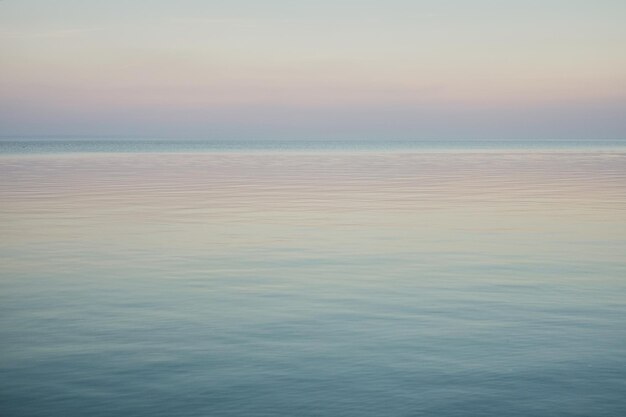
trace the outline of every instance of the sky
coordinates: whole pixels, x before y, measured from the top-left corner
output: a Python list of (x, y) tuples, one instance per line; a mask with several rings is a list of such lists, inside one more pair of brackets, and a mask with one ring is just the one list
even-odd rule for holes
[(289, 0), (0, 0), (0, 137), (93, 137), (245, 139), (626, 139), (626, 1), (622, 0)]

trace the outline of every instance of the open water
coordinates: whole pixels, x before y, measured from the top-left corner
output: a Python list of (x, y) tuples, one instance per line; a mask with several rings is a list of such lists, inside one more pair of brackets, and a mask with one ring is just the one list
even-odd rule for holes
[(270, 417), (555, 416), (626, 416), (626, 142), (249, 142), (69, 141), (0, 141), (0, 416)]

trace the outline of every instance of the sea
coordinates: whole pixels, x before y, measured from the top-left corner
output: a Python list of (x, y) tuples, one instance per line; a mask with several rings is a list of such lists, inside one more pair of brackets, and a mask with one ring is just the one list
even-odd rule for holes
[(4, 417), (457, 417), (626, 417), (626, 141), (315, 141), (91, 140), (54, 138), (46, 140), (0, 140), (0, 415)]

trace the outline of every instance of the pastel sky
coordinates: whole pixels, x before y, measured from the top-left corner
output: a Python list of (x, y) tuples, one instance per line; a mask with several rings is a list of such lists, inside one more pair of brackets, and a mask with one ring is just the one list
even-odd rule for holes
[(620, 0), (223, 0), (0, 0), (0, 136), (160, 137), (230, 139), (626, 139), (626, 1)]

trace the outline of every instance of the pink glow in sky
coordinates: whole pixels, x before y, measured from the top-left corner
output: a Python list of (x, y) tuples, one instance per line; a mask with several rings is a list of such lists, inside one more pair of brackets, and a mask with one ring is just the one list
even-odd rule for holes
[(626, 139), (626, 3), (621, 1), (400, 1), (358, 1), (342, 0), (310, 2), (265, 1), (145, 1), (39, 0), (31, 1), (0, 1), (0, 47), (3, 53), (0, 69), (0, 136), (48, 136), (52, 135), (238, 138), (459, 138), (521, 138)]

